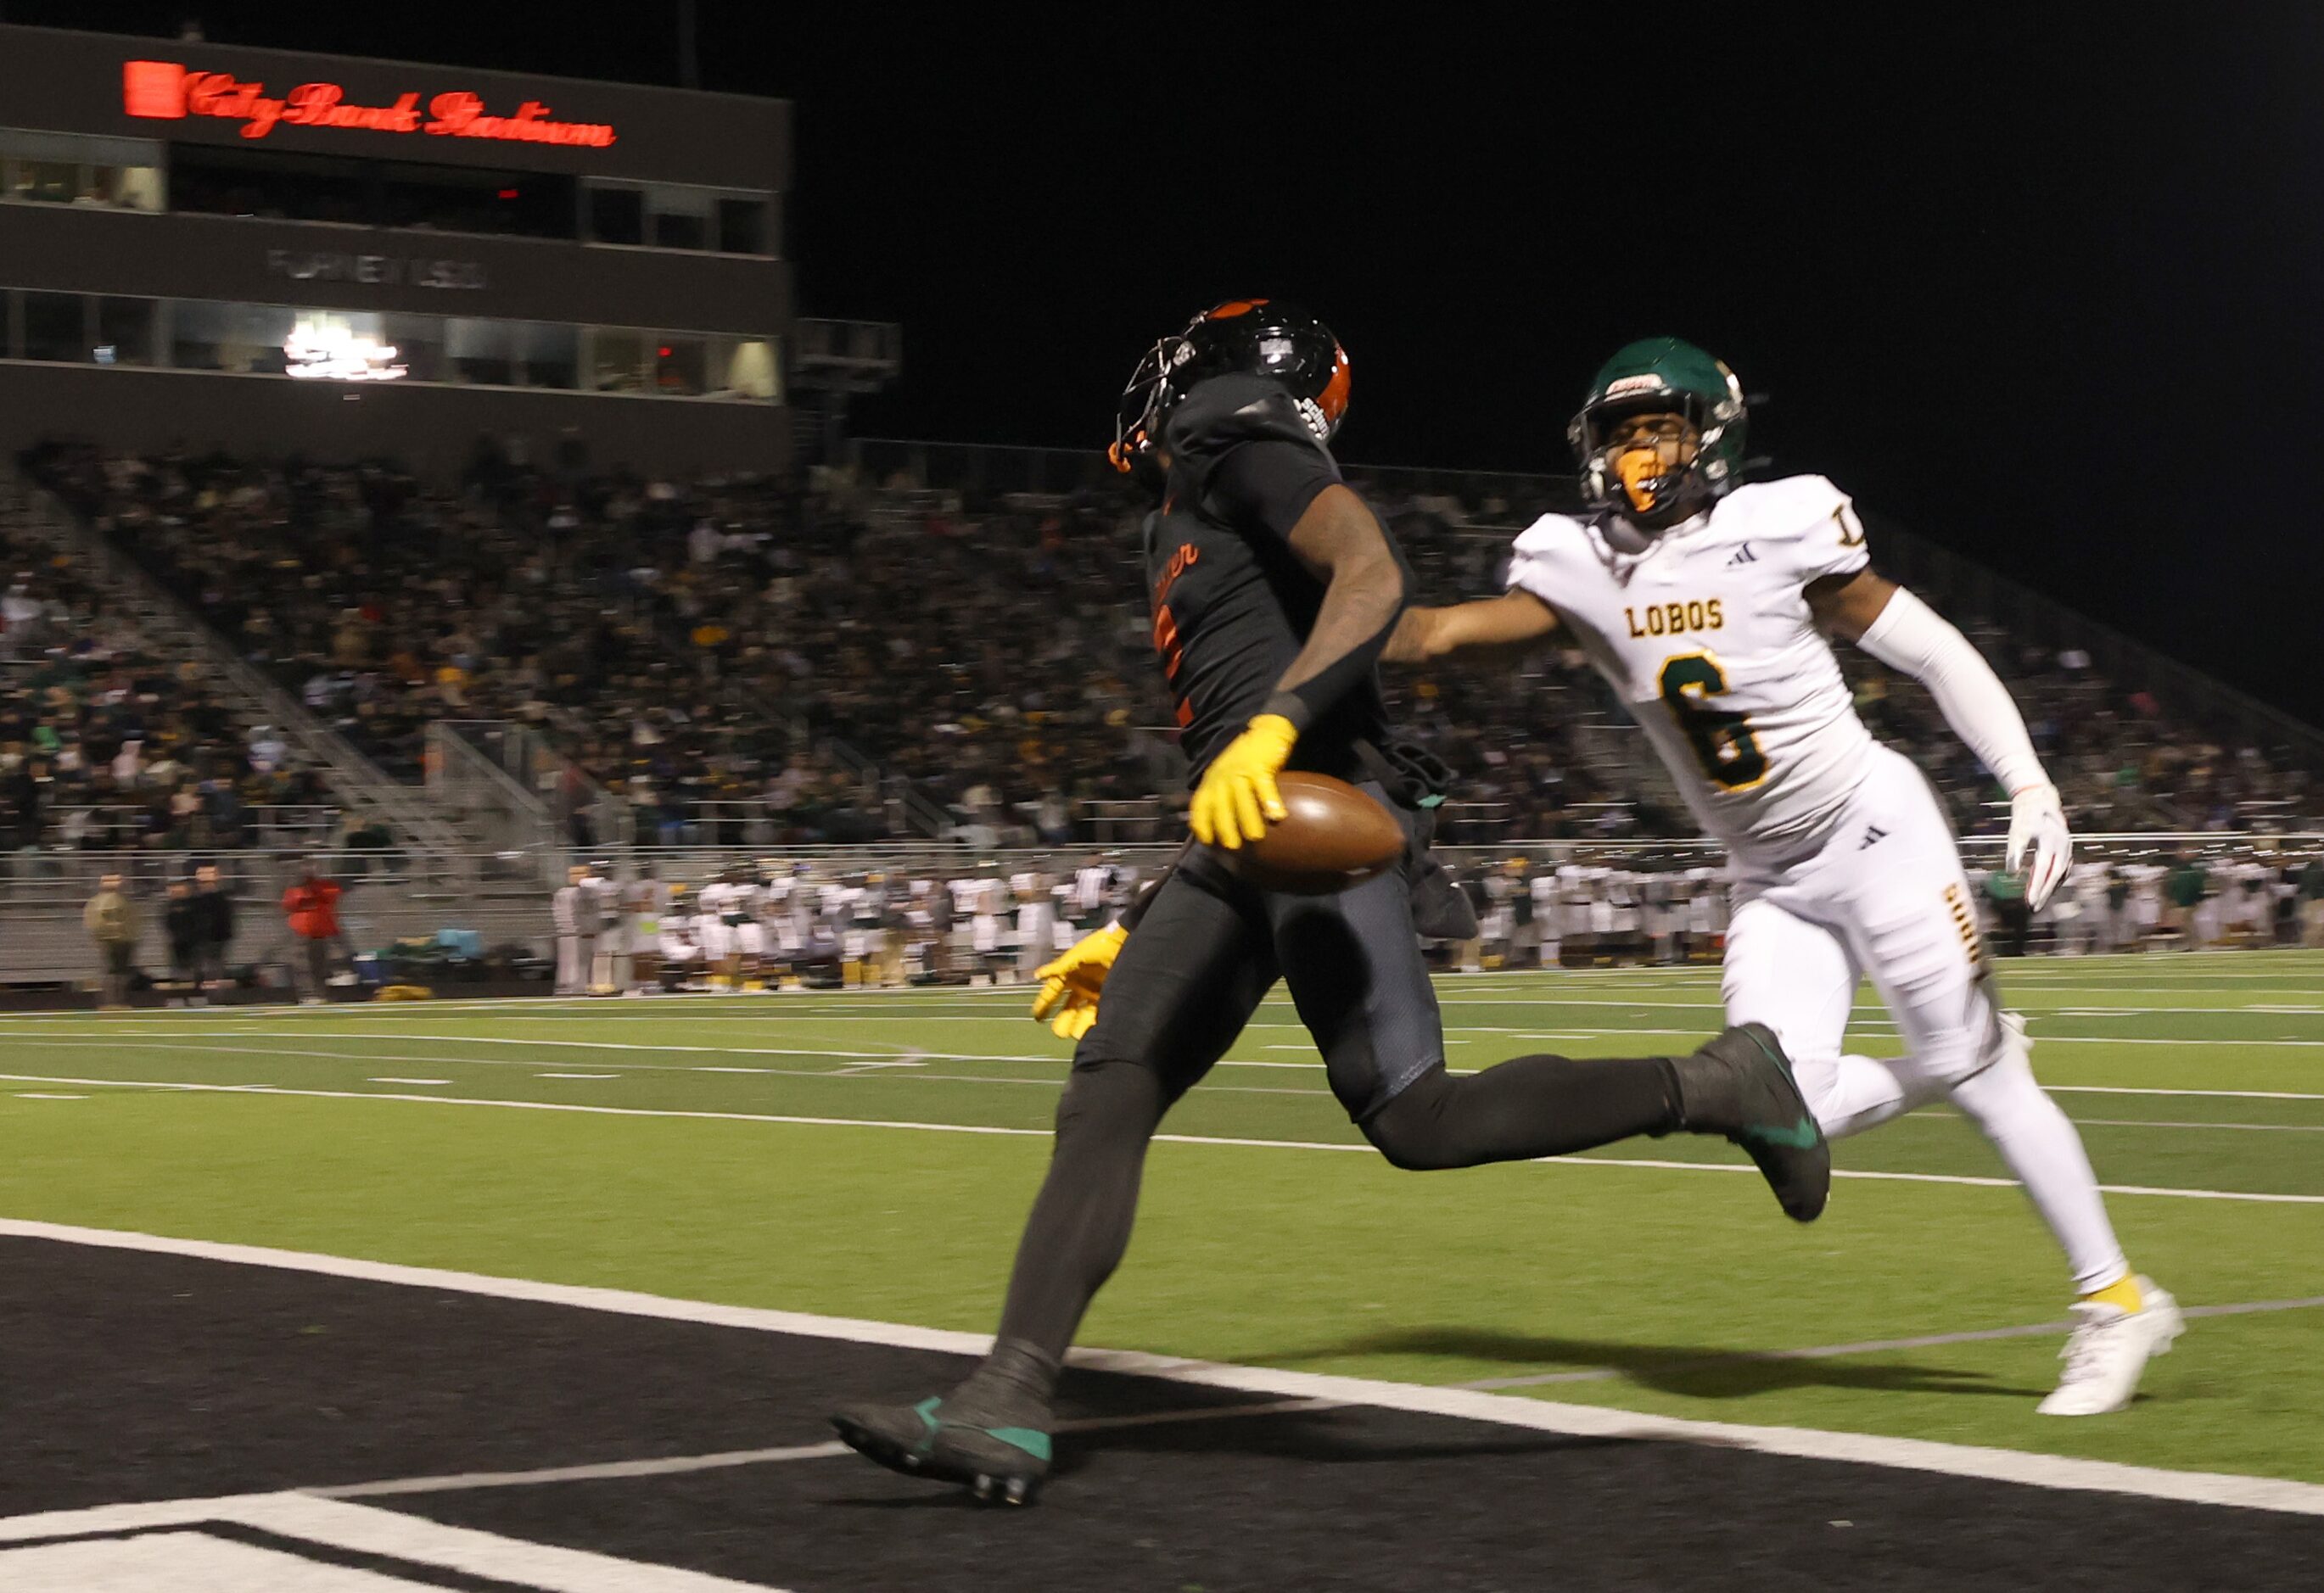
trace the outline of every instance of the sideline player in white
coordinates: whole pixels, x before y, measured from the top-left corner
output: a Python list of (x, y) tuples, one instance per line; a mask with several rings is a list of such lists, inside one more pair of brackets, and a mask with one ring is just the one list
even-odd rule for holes
[[(2012, 795), (2007, 862), (2038, 907), (2066, 875), (2071, 843), (2061, 806), (2006, 689), (1964, 636), (1911, 594), (1873, 573), (1851, 501), (1819, 475), (1738, 484), (1746, 414), (1741, 387), (1722, 362), (1673, 338), (1629, 345), (1602, 368), (1571, 429), (1592, 516), (1545, 515), (1519, 537), (1502, 597), (1406, 613), (1385, 657), (1409, 663), (1469, 647), (1531, 643), (1563, 626), (1633, 710), (1704, 827), (1728, 847), (1732, 908), (1722, 983), (1728, 1023), (1765, 1022), (1776, 1031), (1827, 1137), (1858, 1133), (1937, 1098), (1948, 1098), (1992, 1141), (2064, 1249), (2080, 1296), (2061, 1384), (2039, 1407), (2047, 1414), (2095, 1414), (2127, 1405), (2147, 1358), (2166, 1350), (2183, 1325), (2174, 1300), (2126, 1265), (2077, 1130), (2033, 1077), (2021, 1021), (2001, 1009), (1950, 824), (1917, 767), (1873, 738), (1858, 718), (1826, 633), (1842, 636), (1927, 687), (1950, 726)], [(1842, 1039), (1859, 980), (1870, 975), (1910, 1052), (1882, 1059), (1843, 1054)]]

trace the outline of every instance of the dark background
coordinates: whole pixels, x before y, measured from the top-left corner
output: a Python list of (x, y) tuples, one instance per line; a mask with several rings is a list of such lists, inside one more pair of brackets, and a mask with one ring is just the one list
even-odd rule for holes
[[(932, 25), (900, 9), (699, 0), (700, 86), (797, 100), (798, 179), (788, 236), (806, 313), (904, 322), (907, 376), (856, 416), (862, 432), (1094, 447), (1109, 436), (1113, 396), (1144, 345), (1215, 298), (1259, 292), (1302, 300), (1331, 320), (1355, 360), (1355, 404), (1339, 451), (1360, 462), (1564, 470), (1563, 425), (1595, 364), (1629, 337), (1665, 330), (1711, 346), (1759, 394), (1754, 441), (1784, 469), (1829, 473), (1866, 504), (2313, 720), (2323, 543), (2315, 486), (2324, 431), (2324, 6), (1972, 10), (1935, 22), (1874, 5), (1767, 21), (1738, 6), (1536, 7), (1506, 26), (1440, 7), (1441, 26), (1363, 30), (1315, 9), (1086, 12), (1102, 24), (1043, 27), (1013, 15)], [(191, 14), (212, 41), (669, 84), (680, 75), (677, 5), (230, 4), (0, 0), (5, 21), (169, 34)]]

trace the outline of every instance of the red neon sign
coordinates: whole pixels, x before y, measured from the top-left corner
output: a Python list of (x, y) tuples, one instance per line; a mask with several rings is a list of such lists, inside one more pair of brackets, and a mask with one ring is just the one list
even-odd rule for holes
[(278, 124), (342, 128), (603, 148), (615, 143), (615, 129), (609, 124), (554, 121), (548, 106), (527, 99), (511, 115), (487, 115), (482, 97), (468, 91), (447, 91), (429, 97), (423, 112), (418, 92), (403, 93), (392, 105), (369, 106), (346, 104), (341, 85), (318, 81), (299, 85), (279, 98), (267, 97), (263, 83), (241, 83), (232, 74), (192, 71), (177, 63), (139, 60), (124, 64), (124, 107), (130, 116), (160, 119), (208, 116), (241, 121), (244, 138), (265, 138)]

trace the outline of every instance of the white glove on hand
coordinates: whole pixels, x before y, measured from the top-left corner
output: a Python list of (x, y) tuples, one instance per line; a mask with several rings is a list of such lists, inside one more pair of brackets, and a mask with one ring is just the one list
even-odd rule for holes
[(2006, 870), (2024, 878), (2025, 899), (2029, 911), (2039, 911), (2068, 873), (2071, 858), (2071, 837), (2055, 786), (2047, 782), (2022, 789), (2014, 795), (2005, 861)]

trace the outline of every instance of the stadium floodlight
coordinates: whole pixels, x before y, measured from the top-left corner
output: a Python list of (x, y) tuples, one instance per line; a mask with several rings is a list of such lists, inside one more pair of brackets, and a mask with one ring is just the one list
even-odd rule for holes
[(344, 325), (300, 321), (283, 345), (287, 374), (295, 378), (352, 382), (397, 380), (408, 374), (408, 366), (396, 363), (399, 348), (354, 332)]

